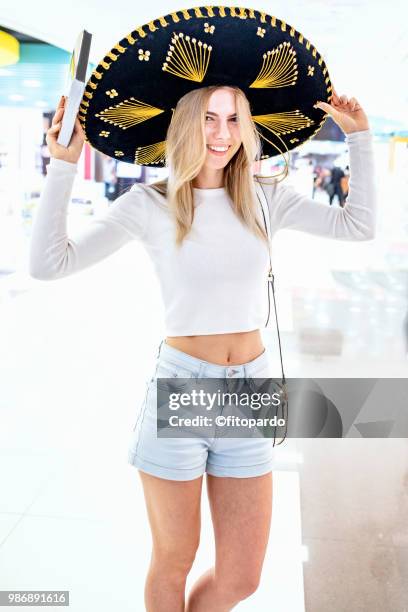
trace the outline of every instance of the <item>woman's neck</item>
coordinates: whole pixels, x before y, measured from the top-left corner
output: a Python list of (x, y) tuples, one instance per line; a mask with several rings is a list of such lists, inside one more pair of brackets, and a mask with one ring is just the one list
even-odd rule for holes
[(193, 187), (200, 189), (214, 189), (224, 187), (224, 169), (217, 170), (202, 168), (199, 173), (193, 180)]

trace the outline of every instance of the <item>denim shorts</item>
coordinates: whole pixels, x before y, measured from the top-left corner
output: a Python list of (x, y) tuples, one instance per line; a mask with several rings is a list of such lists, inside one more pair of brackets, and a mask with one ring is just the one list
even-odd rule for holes
[(263, 475), (272, 470), (276, 449), (271, 438), (257, 437), (239, 438), (197, 436), (189, 438), (162, 438), (157, 436), (157, 378), (232, 378), (265, 378), (272, 377), (270, 359), (266, 350), (254, 360), (240, 365), (226, 366), (212, 363), (192, 356), (169, 345), (163, 340), (160, 345), (153, 375), (147, 383), (145, 396), (137, 416), (128, 453), (128, 462), (143, 471), (161, 478), (182, 481), (190, 480), (200, 477), (205, 472), (213, 476), (246, 478)]

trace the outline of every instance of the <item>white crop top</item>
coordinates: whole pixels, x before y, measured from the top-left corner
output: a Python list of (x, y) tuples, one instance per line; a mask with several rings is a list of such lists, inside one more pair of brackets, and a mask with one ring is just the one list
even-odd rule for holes
[[(165, 198), (147, 184), (137, 184), (114, 201), (104, 215), (91, 221), (88, 227), (77, 235), (67, 236), (67, 210), (77, 168), (76, 164), (52, 158), (47, 170), (47, 175), (34, 221), (30, 247), (29, 271), (32, 277), (42, 280), (58, 279), (90, 266), (111, 254), (133, 239), (140, 240), (151, 258), (158, 277), (165, 308), (165, 329), (168, 336), (219, 334), (254, 330), (265, 326), (268, 310), (267, 275), (269, 260), (267, 245), (244, 225), (236, 215), (224, 188), (194, 190), (195, 211), (192, 229), (179, 250), (174, 246), (175, 224), (167, 207)], [(271, 236), (281, 228), (289, 228), (342, 240), (370, 240), (375, 234), (376, 198), (371, 130), (346, 135), (350, 158), (349, 194), (344, 208), (321, 203), (300, 194), (283, 182), (262, 186), (268, 198)], [(259, 208), (259, 217), (263, 228), (262, 213)]]

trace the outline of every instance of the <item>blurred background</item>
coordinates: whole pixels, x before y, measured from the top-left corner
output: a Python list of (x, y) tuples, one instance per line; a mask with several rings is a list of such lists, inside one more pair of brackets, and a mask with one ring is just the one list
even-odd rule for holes
[[(32, 223), (50, 161), (45, 136), (61, 94), (67, 95), (69, 59), (77, 36), (84, 27), (93, 34), (90, 72), (113, 45), (138, 25), (189, 5), (157, 0), (143, 6), (124, 0), (120, 6), (104, 1), (75, 2), (66, 8), (47, 0), (20, 3), (0, 2), (0, 589), (25, 588), (71, 589), (74, 610), (141, 609), (144, 573), (148, 565), (150, 544), (142, 495), (135, 469), (126, 466), (127, 446), (164, 331), (161, 297), (151, 263), (142, 246), (133, 242), (93, 268), (56, 282), (36, 281), (28, 275), (28, 252)], [(253, 0), (250, 6), (281, 18), (304, 34), (323, 56), (337, 93), (356, 97), (367, 113), (374, 136), (379, 209), (377, 235), (374, 241), (356, 243), (330, 240), (288, 230), (279, 231), (272, 244), (278, 314), (286, 377), (336, 377), (407, 378), (408, 368), (408, 92), (406, 80), (408, 65), (407, 7), (402, 1), (335, 0), (277, 1), (271, 5)], [(405, 440), (355, 440), (294, 440), (279, 450), (274, 481), (275, 518), (262, 587), (238, 609), (281, 612), (362, 610), (402, 612), (408, 610), (408, 532), (400, 518), (408, 511), (407, 445)], [(344, 206), (348, 191), (349, 157), (343, 134), (329, 117), (316, 137), (291, 153), (288, 179), (297, 190), (329, 206)], [(150, 182), (166, 174), (166, 170), (142, 168), (105, 157), (85, 143), (69, 206), (68, 227), (72, 236), (105, 211), (119, 194), (135, 181)], [(208, 507), (203, 499), (204, 541), (191, 580), (205, 570), (213, 555)], [(281, 370), (273, 316), (271, 327), (263, 331), (264, 343), (271, 349), (278, 377)], [(261, 162), (264, 175), (278, 172), (284, 163), (279, 157)], [(329, 561), (333, 572), (323, 571)]]

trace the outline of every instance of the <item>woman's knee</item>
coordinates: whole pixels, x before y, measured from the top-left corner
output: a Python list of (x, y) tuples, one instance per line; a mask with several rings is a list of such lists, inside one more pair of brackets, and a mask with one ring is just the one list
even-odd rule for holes
[(259, 574), (249, 572), (243, 575), (237, 574), (234, 576), (230, 576), (224, 580), (220, 578), (219, 583), (220, 590), (225, 594), (228, 593), (228, 597), (232, 600), (241, 601), (247, 598), (251, 595), (258, 589), (260, 582), (260, 578)]
[(153, 548), (152, 559), (154, 565), (163, 569), (169, 576), (171, 575), (175, 577), (187, 575), (189, 572), (194, 562), (199, 544), (199, 540), (194, 540), (187, 545), (189, 546), (170, 546), (172, 547), (156, 546)]

